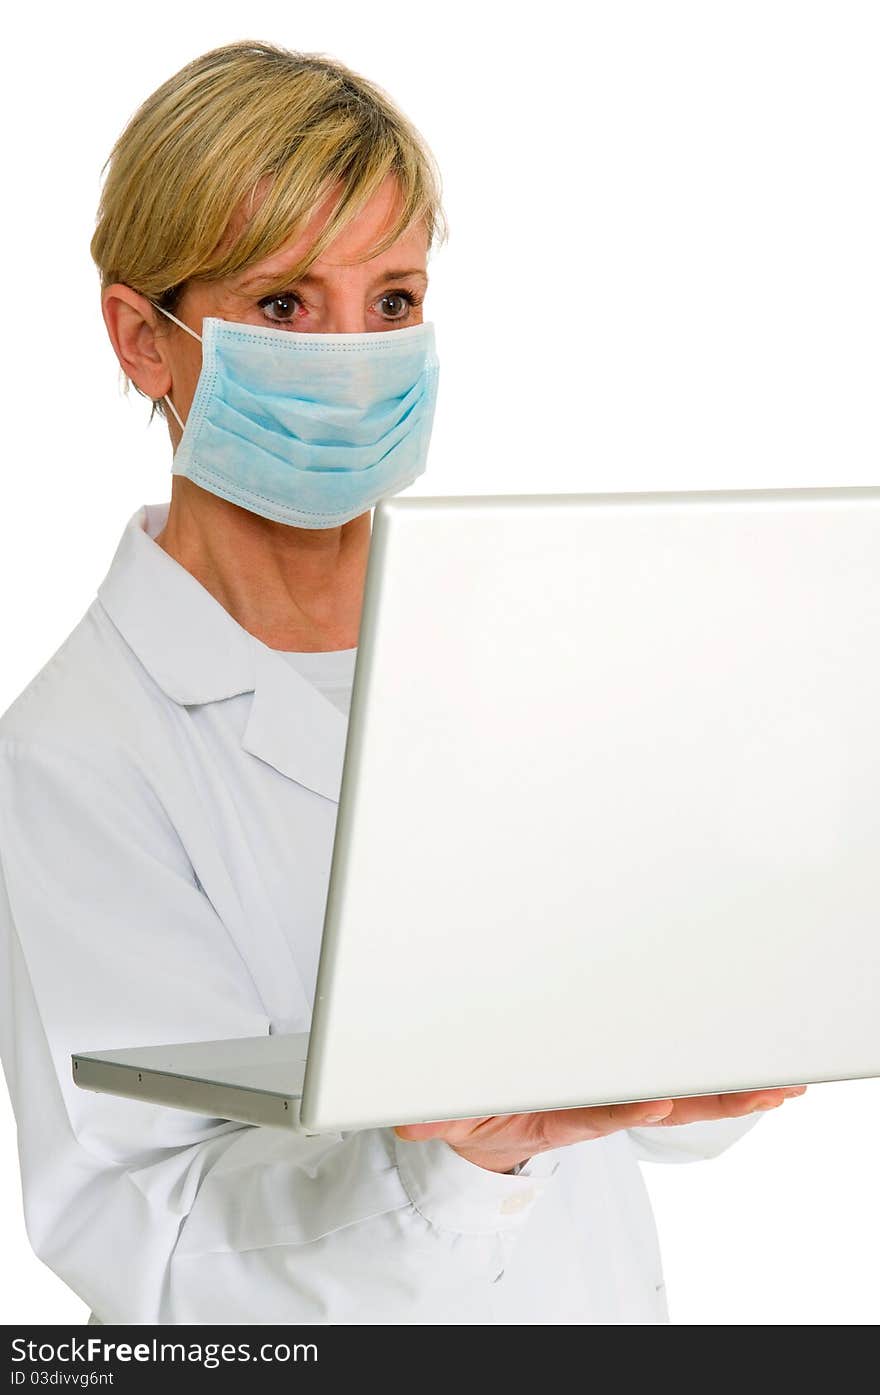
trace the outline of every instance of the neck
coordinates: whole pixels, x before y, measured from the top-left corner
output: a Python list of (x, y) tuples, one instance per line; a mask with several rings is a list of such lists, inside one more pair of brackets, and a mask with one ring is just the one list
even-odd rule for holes
[(351, 648), (357, 645), (371, 530), (369, 511), (342, 526), (323, 529), (300, 529), (262, 518), (200, 488), (184, 477), (174, 476), (168, 520), (154, 541), (199, 581), (244, 629), (274, 649), (312, 651)]

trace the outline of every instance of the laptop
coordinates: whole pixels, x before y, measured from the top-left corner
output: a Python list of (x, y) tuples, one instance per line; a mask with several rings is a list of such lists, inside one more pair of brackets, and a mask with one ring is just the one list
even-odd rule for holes
[(880, 488), (842, 487), (725, 491), (390, 498), (375, 513), (311, 1033), (78, 1053), (71, 1062), (79, 1086), (212, 1115), (313, 1133), (880, 1076)]

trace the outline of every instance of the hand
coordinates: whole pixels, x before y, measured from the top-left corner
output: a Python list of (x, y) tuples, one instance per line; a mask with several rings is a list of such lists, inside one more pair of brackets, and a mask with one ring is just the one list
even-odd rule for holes
[(446, 1141), (460, 1156), (488, 1170), (503, 1173), (536, 1154), (635, 1127), (677, 1125), (700, 1121), (740, 1118), (753, 1112), (778, 1107), (787, 1098), (804, 1094), (806, 1086), (791, 1087), (614, 1105), (397, 1126), (393, 1131), (402, 1139), (415, 1141), (438, 1137)]

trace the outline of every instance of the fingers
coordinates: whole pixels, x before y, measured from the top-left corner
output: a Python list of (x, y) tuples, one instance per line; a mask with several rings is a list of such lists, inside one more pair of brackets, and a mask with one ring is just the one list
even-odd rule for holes
[[(479, 1130), (481, 1126), (491, 1122), (497, 1122), (494, 1117), (475, 1117), (462, 1119), (443, 1120), (394, 1126), (393, 1131), (400, 1138), (406, 1140), (422, 1140), (435, 1137), (443, 1137), (449, 1139), (462, 1139)], [(512, 1119), (524, 1116), (503, 1116)]]
[(668, 1125), (744, 1117), (757, 1111), (768, 1111), (778, 1107), (788, 1098), (794, 1098), (806, 1092), (806, 1085), (745, 1092), (732, 1092), (715, 1095), (677, 1099), (671, 1112), (662, 1122)]
[(648, 1123), (661, 1123), (673, 1109), (675, 1103), (670, 1099), (553, 1111), (531, 1114), (451, 1120), (395, 1126), (393, 1132), (404, 1141), (415, 1141), (441, 1137), (455, 1144), (478, 1143), (484, 1148), (510, 1149), (525, 1148), (526, 1152), (564, 1145)]
[(440, 1121), (436, 1122), (415, 1124), (394, 1127), (393, 1131), (401, 1139), (411, 1141), (425, 1140), (442, 1134), (449, 1129), (449, 1121)]
[(550, 1111), (537, 1115), (498, 1116), (398, 1125), (392, 1130), (401, 1140), (414, 1141), (440, 1137), (454, 1143), (479, 1140), (483, 1146), (535, 1149), (539, 1137), (541, 1148), (565, 1146), (585, 1139), (605, 1136), (619, 1130), (654, 1125), (670, 1125), (744, 1117), (754, 1112), (778, 1108), (786, 1099), (804, 1095), (807, 1086), (792, 1086), (754, 1091), (729, 1093)]
[(545, 1131), (549, 1146), (559, 1146), (585, 1139), (606, 1136), (614, 1132), (647, 1124), (659, 1124), (669, 1117), (674, 1108), (674, 1100), (666, 1099), (605, 1106), (596, 1106), (577, 1109), (553, 1111), (544, 1115)]

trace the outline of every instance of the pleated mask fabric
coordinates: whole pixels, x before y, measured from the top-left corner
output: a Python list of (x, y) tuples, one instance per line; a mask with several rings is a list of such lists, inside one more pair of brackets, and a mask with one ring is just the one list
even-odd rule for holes
[(425, 471), (435, 409), (439, 370), (432, 322), (395, 330), (346, 334), (323, 334), (266, 328), (206, 316), (201, 336), (169, 312), (155, 307), (202, 343), (202, 367), (185, 425), (169, 397), (165, 398), (182, 431), (171, 469), (211, 492), (268, 519), (299, 527), (318, 528), (340, 525), (367, 511), (381, 499), (404, 489)]

